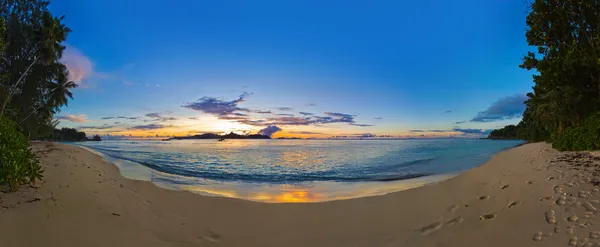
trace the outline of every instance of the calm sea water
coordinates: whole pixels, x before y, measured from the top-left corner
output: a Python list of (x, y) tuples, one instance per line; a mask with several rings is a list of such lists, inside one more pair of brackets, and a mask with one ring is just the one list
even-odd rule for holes
[(162, 187), (189, 191), (210, 195), (215, 195), (267, 202), (312, 202), (377, 195), (414, 187), (446, 178), (484, 163), (496, 152), (518, 145), (522, 141), (504, 141), (461, 139), (423, 139), (419, 140), (228, 140), (221, 142), (214, 140), (144, 141), (125, 140), (77, 143), (102, 155), (119, 167), (125, 177), (153, 182)]

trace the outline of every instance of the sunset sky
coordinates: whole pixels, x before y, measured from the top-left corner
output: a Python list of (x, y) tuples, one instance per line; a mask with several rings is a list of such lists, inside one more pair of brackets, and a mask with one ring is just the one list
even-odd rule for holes
[(518, 68), (522, 57), (529, 49), (524, 36), (526, 7), (521, 0), (459, 1), (434, 0), (412, 1), (217, 1), (192, 0), (172, 1), (126, 1), (118, 0), (92, 1), (56, 0), (49, 6), (56, 15), (66, 15), (65, 23), (72, 29), (63, 58), (72, 78), (80, 87), (73, 91), (75, 98), (58, 115), (62, 126), (76, 128), (90, 134), (132, 135), (137, 136), (235, 132), (273, 134), (277, 136), (315, 137), (375, 135), (408, 136), (470, 136), (518, 122), (524, 109), (525, 95), (533, 85), (531, 73)]

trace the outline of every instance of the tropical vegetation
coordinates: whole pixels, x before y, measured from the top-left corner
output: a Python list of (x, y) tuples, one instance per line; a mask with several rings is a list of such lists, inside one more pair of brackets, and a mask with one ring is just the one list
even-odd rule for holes
[(529, 99), (525, 103), (527, 107), (517, 129), (517, 136), (528, 141), (548, 141), (553, 143), (554, 147), (563, 150), (598, 149), (598, 135), (592, 135), (598, 132), (598, 113), (600, 109), (600, 0), (536, 0), (531, 3), (531, 8), (526, 20), (527, 27), (526, 36), (528, 44), (536, 49), (527, 53), (520, 67), (537, 72), (533, 76), (534, 85), (533, 92), (528, 94)]
[[(71, 90), (78, 86), (74, 82), (70, 81), (67, 67), (60, 62), (65, 48), (63, 44), (71, 30), (63, 24), (63, 18), (52, 15), (48, 9), (49, 1), (45, 0), (0, 0), (0, 153), (0, 185), (9, 185), (14, 189), (18, 185), (35, 181), (41, 177), (41, 170), (37, 161), (29, 147), (28, 141), (32, 139), (48, 138), (57, 134), (55, 128), (58, 122), (52, 118), (73, 97)], [(58, 134), (63, 134), (62, 130), (58, 130)]]

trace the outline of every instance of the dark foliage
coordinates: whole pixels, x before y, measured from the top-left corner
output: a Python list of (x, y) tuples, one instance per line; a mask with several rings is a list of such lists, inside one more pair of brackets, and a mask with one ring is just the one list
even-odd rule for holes
[(553, 147), (559, 150), (564, 151), (568, 150), (572, 151), (589, 150), (595, 150), (600, 149), (600, 113), (597, 113), (586, 119), (582, 124), (575, 126), (568, 127), (565, 132), (552, 138)]
[(529, 45), (537, 48), (535, 52), (529, 52), (524, 58), (521, 68), (538, 72), (533, 77), (535, 84), (533, 92), (528, 94), (529, 99), (525, 102), (527, 106), (522, 121), (517, 127), (517, 136), (528, 141), (556, 141), (555, 146), (562, 150), (599, 148), (595, 144), (598, 137), (585, 134), (594, 132), (589, 123), (594, 122), (595, 117), (589, 117), (600, 111), (600, 0), (575, 0), (571, 1), (557, 0), (534, 0), (531, 5), (531, 9), (526, 21), (528, 28), (526, 36)]
[(492, 131), (488, 137), (490, 139), (518, 139), (517, 131), (518, 132), (517, 126), (513, 125), (508, 125), (503, 128)]
[(21, 132), (16, 123), (5, 118), (0, 118), (0, 185), (9, 185), (11, 190), (15, 190), (20, 185), (30, 183), (34, 184), (36, 180), (41, 180), (43, 171), (38, 160), (31, 150), (27, 139)]
[(54, 128), (52, 136), (48, 139), (50, 140), (57, 141), (87, 141), (86, 133), (81, 131), (77, 131), (76, 129), (72, 128), (63, 128), (59, 129), (55, 129)]

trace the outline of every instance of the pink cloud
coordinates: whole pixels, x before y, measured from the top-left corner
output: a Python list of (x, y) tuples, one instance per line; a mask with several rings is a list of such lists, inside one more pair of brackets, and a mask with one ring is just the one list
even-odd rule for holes
[(65, 116), (57, 116), (54, 118), (58, 119), (65, 120), (78, 123), (87, 122), (87, 116), (83, 114), (75, 115), (69, 114)]
[(89, 58), (78, 50), (78, 49), (68, 45), (63, 54), (62, 60), (63, 64), (67, 67), (69, 74), (69, 79), (77, 84), (81, 85), (85, 80), (90, 78), (94, 72), (93, 71), (93, 65)]

